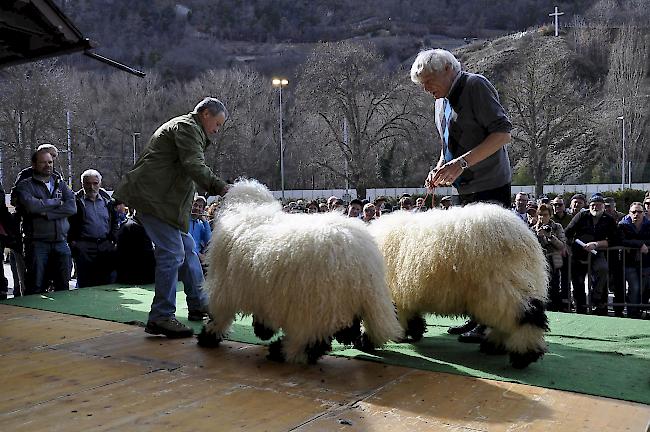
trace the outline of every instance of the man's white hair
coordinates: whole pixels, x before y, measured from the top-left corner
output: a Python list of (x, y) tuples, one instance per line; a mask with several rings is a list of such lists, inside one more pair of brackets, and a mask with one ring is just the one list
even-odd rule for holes
[(55, 145), (49, 144), (42, 144), (38, 146), (36, 151), (45, 151), (51, 154), (54, 159), (58, 156), (58, 150)]
[(458, 72), (462, 69), (460, 63), (452, 53), (443, 49), (429, 49), (431, 50), (422, 51), (417, 55), (411, 68), (410, 76), (412, 81), (417, 84), (421, 84), (423, 75), (427, 75), (435, 72), (439, 72), (443, 71), (446, 65), (450, 65), (454, 71)]
[(88, 169), (81, 174), (81, 180), (82, 184), (84, 180), (87, 177), (97, 177), (101, 183), (102, 179), (102, 175), (96, 170), (92, 169)]

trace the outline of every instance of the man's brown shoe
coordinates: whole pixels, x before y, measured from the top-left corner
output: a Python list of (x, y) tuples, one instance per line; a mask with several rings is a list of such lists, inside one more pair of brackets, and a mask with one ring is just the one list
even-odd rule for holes
[(152, 321), (148, 321), (144, 332), (155, 335), (164, 335), (169, 338), (183, 338), (192, 337), (194, 333), (192, 329), (179, 322), (174, 316)]

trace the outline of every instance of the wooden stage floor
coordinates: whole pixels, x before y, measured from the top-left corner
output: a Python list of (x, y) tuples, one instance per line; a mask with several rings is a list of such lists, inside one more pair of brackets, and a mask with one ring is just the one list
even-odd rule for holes
[(417, 370), (346, 358), (325, 357), (315, 366), (278, 364), (266, 361), (266, 347), (229, 342), (214, 350), (199, 349), (194, 339), (174, 340), (148, 336), (139, 327), (0, 304), (0, 431), (15, 431), (309, 431), (647, 431), (650, 415), (650, 406), (536, 387)]

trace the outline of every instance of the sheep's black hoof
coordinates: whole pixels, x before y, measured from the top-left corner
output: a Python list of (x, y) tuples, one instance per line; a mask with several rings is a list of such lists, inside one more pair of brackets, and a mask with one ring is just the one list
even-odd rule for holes
[(416, 342), (423, 338), (422, 337), (426, 330), (426, 322), (423, 316), (417, 315), (407, 320), (407, 327), (405, 331), (405, 337), (411, 341)]
[(483, 339), (480, 344), (480, 352), (490, 355), (501, 355), (507, 353), (506, 347), (498, 343), (498, 345), (486, 339)]
[(263, 324), (257, 321), (255, 317), (253, 317), (253, 321), (252, 326), (253, 324), (254, 333), (259, 339), (264, 341), (269, 339), (273, 337), (276, 331), (263, 325)]
[(525, 353), (518, 353), (510, 352), (510, 362), (513, 367), (517, 369), (524, 369), (530, 364), (534, 362), (544, 356), (544, 352), (529, 351)]
[(375, 346), (365, 332), (354, 342), (354, 348), (361, 351), (370, 353), (374, 351), (376, 347)]
[(315, 343), (308, 345), (305, 350), (307, 356), (307, 360), (308, 364), (315, 364), (321, 356), (331, 351), (331, 340), (327, 341), (319, 341)]
[(285, 362), (286, 360), (285, 356), (282, 349), (282, 339), (278, 339), (270, 344), (268, 348), (269, 352), (266, 359), (278, 362)]
[(361, 323), (359, 319), (355, 319), (350, 327), (345, 328), (340, 330), (334, 334), (334, 338), (340, 343), (344, 345), (350, 345), (355, 344), (357, 340), (361, 335)]
[(217, 337), (215, 333), (208, 332), (206, 325), (203, 325), (201, 332), (197, 336), (197, 344), (202, 347), (207, 348), (213, 348), (218, 347), (223, 338)]

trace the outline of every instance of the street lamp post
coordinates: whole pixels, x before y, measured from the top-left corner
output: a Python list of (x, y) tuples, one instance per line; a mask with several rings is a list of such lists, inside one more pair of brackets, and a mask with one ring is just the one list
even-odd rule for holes
[(133, 162), (134, 166), (136, 162), (136, 148), (137, 138), (140, 134), (139, 132), (135, 132), (132, 134), (133, 138)]
[(622, 191), (625, 187), (625, 123), (623, 115), (616, 118), (621, 121), (622, 137), (622, 156), (621, 181)]
[(274, 87), (278, 87), (279, 91), (279, 127), (280, 149), (280, 164), (281, 186), (281, 195), (283, 202), (285, 198), (284, 168), (284, 156), (283, 133), (283, 125), (282, 102), (282, 88), (288, 84), (288, 80), (283, 78), (275, 78), (271, 81)]

